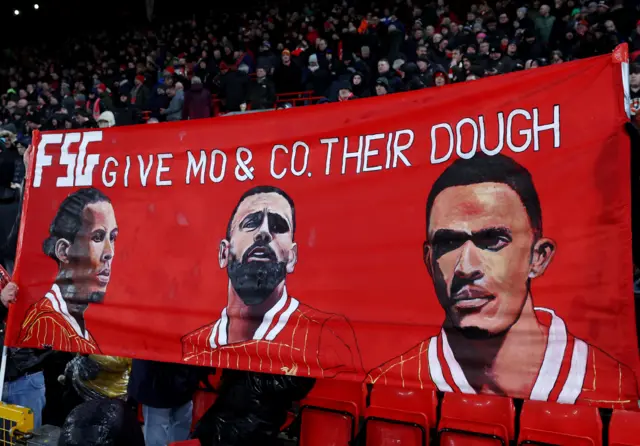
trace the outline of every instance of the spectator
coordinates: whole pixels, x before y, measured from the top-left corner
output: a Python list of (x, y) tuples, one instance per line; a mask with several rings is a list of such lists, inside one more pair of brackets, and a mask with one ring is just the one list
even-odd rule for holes
[(249, 100), (253, 110), (261, 110), (270, 109), (274, 107), (276, 96), (275, 87), (272, 81), (267, 78), (267, 67), (259, 67), (256, 71), (256, 82), (250, 85)]
[(303, 74), (303, 83), (306, 89), (313, 91), (313, 96), (320, 97), (327, 96), (329, 88), (331, 84), (331, 76), (328, 70), (321, 67), (318, 61), (318, 57), (316, 54), (312, 54), (309, 58), (308, 65)]
[[(8, 404), (14, 404), (31, 409), (34, 417), (34, 428), (40, 427), (42, 423), (42, 413), (46, 400), (44, 375), (42, 371), (44, 361), (53, 351), (44, 351), (33, 349), (16, 349), (10, 348), (8, 352), (2, 401)], [(0, 290), (0, 299), (2, 303), (0, 307), (0, 317), (3, 325), (10, 305), (16, 301), (19, 287), (14, 283), (10, 283)], [(0, 338), (4, 342), (4, 328), (0, 333)]]
[(379, 78), (383, 78), (387, 80), (388, 93), (394, 93), (402, 90), (402, 82), (400, 78), (393, 72), (390, 69), (389, 61), (386, 59), (381, 59), (378, 63), (377, 69)]
[(170, 443), (187, 439), (191, 428), (193, 405), (192, 399), (200, 381), (206, 377), (208, 369), (183, 365), (150, 361), (134, 360), (128, 387), (128, 394), (139, 403), (143, 405), (144, 431), (147, 446), (165, 446)]
[(96, 114), (99, 117), (102, 112), (113, 110), (113, 103), (110, 96), (105, 84), (101, 83), (96, 86), (96, 97), (93, 104), (93, 111), (94, 117), (97, 121)]
[(98, 117), (97, 121), (98, 127), (103, 128), (107, 128), (115, 126), (116, 124), (114, 113), (110, 111), (106, 111), (102, 113)]
[(636, 23), (636, 27), (635, 28), (631, 34), (629, 41), (630, 45), (630, 51), (632, 52), (639, 51), (640, 49), (640, 21), (639, 19)]
[(162, 85), (158, 85), (154, 92), (153, 92), (151, 96), (148, 104), (148, 108), (151, 113), (151, 115), (157, 119), (162, 116), (159, 110), (168, 108), (170, 101), (170, 99), (166, 93), (166, 88)]
[(352, 75), (351, 80), (351, 90), (356, 98), (362, 98), (369, 97), (370, 93), (367, 88), (362, 74), (359, 72), (357, 72)]
[(281, 61), (275, 70), (274, 77), (276, 91), (280, 93), (289, 93), (298, 92), (302, 90), (301, 82), (302, 78), (302, 73), (300, 69), (296, 64), (292, 63), (291, 56), (291, 52), (288, 50), (283, 50), (281, 57)]
[(550, 14), (550, 8), (547, 4), (540, 6), (539, 15), (535, 21), (535, 28), (538, 38), (543, 45), (548, 45), (556, 18)]
[(184, 92), (182, 83), (178, 82), (174, 87), (170, 87), (167, 91), (168, 96), (171, 98), (170, 103), (168, 108), (164, 109), (160, 109), (160, 114), (166, 117), (167, 121), (178, 121), (182, 118), (184, 102)]
[(146, 110), (147, 108), (150, 97), (150, 93), (148, 88), (144, 84), (145, 79), (143, 75), (137, 75), (134, 80), (135, 85), (130, 94), (131, 96), (130, 101), (131, 105), (135, 106), (141, 110)]
[(241, 64), (237, 70), (235, 66), (228, 67), (224, 62), (220, 67), (222, 74), (220, 84), (220, 92), (219, 96), (222, 100), (225, 107), (226, 111), (233, 112), (240, 111), (242, 103), (246, 105), (248, 99), (250, 82), (248, 74), (249, 68), (247, 65)]
[(434, 82), (436, 87), (440, 87), (446, 85), (447, 81), (447, 77), (445, 73), (441, 71), (437, 71), (439, 72), (436, 72), (434, 78)]
[(208, 118), (212, 116), (212, 102), (211, 93), (206, 89), (204, 87), (200, 78), (194, 75), (191, 80), (191, 86), (189, 91), (185, 95), (183, 111), (183, 119), (197, 119)]
[(375, 90), (376, 96), (383, 96), (389, 94), (389, 83), (386, 77), (381, 77), (376, 81)]
[(338, 96), (338, 102), (345, 102), (350, 100), (357, 99), (351, 90), (351, 84), (348, 82), (343, 82), (339, 85)]
[(138, 124), (140, 120), (139, 114), (139, 110), (135, 106), (131, 105), (131, 100), (128, 94), (124, 93), (121, 93), (115, 110), (115, 121), (117, 126), (131, 125)]

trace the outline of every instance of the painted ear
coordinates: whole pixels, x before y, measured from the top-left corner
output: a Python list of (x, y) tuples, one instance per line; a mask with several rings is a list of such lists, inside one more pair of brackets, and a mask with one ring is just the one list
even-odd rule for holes
[(288, 259), (287, 263), (286, 268), (287, 273), (290, 274), (294, 272), (295, 267), (297, 263), (298, 255), (298, 250), (297, 245), (298, 244), (294, 243), (291, 248), (288, 255)]
[(59, 238), (56, 243), (54, 252), (58, 260), (62, 263), (69, 263), (69, 254), (68, 254), (71, 244), (67, 239)]
[(219, 249), (219, 264), (221, 269), (223, 269), (227, 267), (229, 260), (229, 243), (227, 240), (223, 240), (220, 242)]
[(428, 242), (426, 240), (423, 244), (423, 260), (428, 271), (431, 277), (432, 276), (433, 278), (432, 259), (432, 251), (430, 246)]
[(533, 247), (531, 266), (529, 274), (529, 278), (535, 278), (541, 276), (545, 271), (555, 254), (556, 249), (556, 245), (553, 240), (546, 238), (540, 238)]

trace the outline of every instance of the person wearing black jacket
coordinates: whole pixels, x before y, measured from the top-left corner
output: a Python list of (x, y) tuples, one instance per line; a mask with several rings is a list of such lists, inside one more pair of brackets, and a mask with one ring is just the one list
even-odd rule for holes
[(211, 369), (177, 364), (133, 359), (128, 386), (128, 393), (131, 398), (143, 405), (144, 431), (147, 446), (165, 446), (173, 442), (187, 440), (192, 422), (193, 396), (199, 385), (200, 381), (205, 379)]
[[(42, 413), (46, 402), (45, 389), (45, 380), (43, 372), (43, 362), (54, 351), (50, 350), (39, 350), (27, 348), (8, 348), (7, 361), (2, 399), (6, 403), (26, 407), (32, 410), (34, 418), (34, 429), (42, 426)], [(17, 287), (14, 283), (10, 283), (0, 291), (1, 306), (0, 304), (0, 317), (2, 321), (0, 333), (0, 341), (4, 344), (5, 327), (4, 322), (8, 313), (8, 306), (15, 301), (17, 296)]]

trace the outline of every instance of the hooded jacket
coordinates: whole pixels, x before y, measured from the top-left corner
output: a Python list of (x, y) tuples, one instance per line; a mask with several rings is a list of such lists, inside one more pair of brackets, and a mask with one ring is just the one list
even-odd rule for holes
[(192, 83), (190, 90), (185, 95), (182, 119), (197, 119), (208, 118), (212, 116), (212, 100), (210, 92), (206, 89), (205, 89), (201, 83)]

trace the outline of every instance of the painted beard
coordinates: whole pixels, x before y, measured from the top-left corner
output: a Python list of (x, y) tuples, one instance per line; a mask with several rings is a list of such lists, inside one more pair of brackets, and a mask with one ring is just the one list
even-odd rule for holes
[[(253, 306), (261, 304), (272, 294), (275, 289), (286, 277), (286, 262), (278, 262), (275, 252), (267, 245), (256, 241), (245, 253), (241, 262), (236, 257), (232, 255), (227, 269), (229, 278), (232, 286), (238, 295), (247, 306)], [(248, 255), (257, 247), (263, 248), (266, 252), (269, 259), (267, 262), (257, 261), (248, 262)]]
[(92, 304), (99, 304), (103, 303), (106, 293), (103, 291), (92, 291), (86, 290), (83, 284), (78, 284), (69, 273), (65, 277), (59, 278), (56, 282), (61, 288), (63, 299), (70, 303), (83, 305)]

